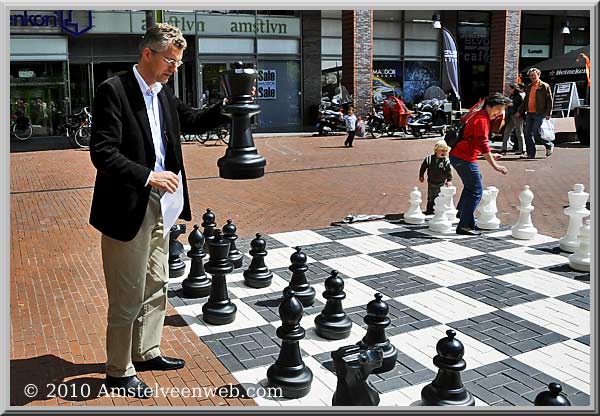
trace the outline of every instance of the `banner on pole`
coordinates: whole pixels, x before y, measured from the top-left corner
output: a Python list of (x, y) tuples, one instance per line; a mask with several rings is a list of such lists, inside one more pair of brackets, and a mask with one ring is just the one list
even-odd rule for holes
[(458, 54), (456, 41), (450, 32), (445, 28), (443, 28), (444, 56), (445, 65), (449, 81), (456, 97), (460, 101), (458, 66)]

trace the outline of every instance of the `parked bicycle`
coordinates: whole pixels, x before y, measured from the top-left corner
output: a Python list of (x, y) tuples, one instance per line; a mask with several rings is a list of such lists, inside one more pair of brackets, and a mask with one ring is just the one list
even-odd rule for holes
[(218, 144), (220, 142), (227, 144), (229, 143), (229, 126), (220, 126), (220, 127), (210, 130), (205, 133), (196, 135), (194, 134), (190, 134), (182, 135), (182, 142), (192, 142), (196, 141), (202, 144), (212, 141), (214, 145)]
[(92, 116), (88, 107), (85, 107), (77, 113), (73, 114), (67, 116), (64, 124), (60, 126), (58, 130), (63, 132), (66, 138), (68, 139), (72, 146), (87, 149), (89, 146), (91, 135), (91, 130)]
[(14, 136), (18, 139), (23, 141), (29, 139), (32, 135), (33, 131), (33, 127), (28, 117), (21, 114), (16, 117), (12, 125), (11, 131)]

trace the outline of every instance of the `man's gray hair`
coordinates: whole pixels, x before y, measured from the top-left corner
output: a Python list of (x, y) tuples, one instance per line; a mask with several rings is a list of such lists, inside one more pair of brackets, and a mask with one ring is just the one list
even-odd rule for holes
[(528, 69), (527, 73), (528, 77), (532, 72), (536, 72), (539, 75), (541, 75), (541, 71), (537, 68), (533, 67), (529, 69)]
[(187, 47), (187, 43), (180, 29), (165, 23), (159, 23), (148, 28), (140, 44), (140, 53), (146, 47), (156, 51), (163, 51), (167, 49), (170, 43), (179, 49), (184, 49)]

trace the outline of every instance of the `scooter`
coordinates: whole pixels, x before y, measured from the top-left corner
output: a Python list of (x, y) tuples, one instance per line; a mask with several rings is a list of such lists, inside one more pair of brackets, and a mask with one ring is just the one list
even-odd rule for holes
[(344, 106), (338, 103), (334, 100), (327, 109), (323, 104), (319, 106), (319, 111), (318, 134), (321, 136), (325, 136), (330, 133), (337, 132), (345, 132), (346, 128), (345, 124), (342, 118), (340, 118), (340, 109)]
[(439, 135), (444, 136), (448, 127), (447, 122), (447, 117), (443, 110), (443, 101), (433, 99), (431, 100), (426, 100), (415, 105), (416, 114), (411, 119), (408, 124), (411, 133), (415, 138), (419, 138), (426, 134)]

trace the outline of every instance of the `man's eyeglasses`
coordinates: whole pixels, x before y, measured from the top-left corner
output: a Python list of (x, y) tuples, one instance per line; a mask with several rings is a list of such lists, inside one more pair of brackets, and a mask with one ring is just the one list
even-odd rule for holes
[(176, 66), (177, 68), (181, 66), (183, 63), (183, 61), (179, 61), (164, 57), (164, 56), (158, 53), (159, 52), (154, 50), (150, 48), (149, 48), (151, 51), (159, 55), (163, 60), (166, 63), (170, 66)]

